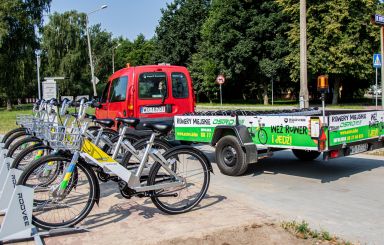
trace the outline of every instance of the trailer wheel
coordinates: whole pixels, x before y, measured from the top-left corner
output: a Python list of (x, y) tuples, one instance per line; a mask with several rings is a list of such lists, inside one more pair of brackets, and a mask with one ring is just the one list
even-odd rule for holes
[(217, 164), (221, 172), (226, 175), (233, 176), (238, 176), (243, 174), (247, 169), (248, 165), (245, 161), (246, 159), (245, 154), (238, 140), (235, 136), (227, 135), (220, 139), (217, 144), (215, 152), (216, 154), (216, 158)]
[(317, 158), (321, 153), (316, 151), (310, 151), (302, 150), (292, 149), (293, 154), (300, 160), (305, 161), (311, 161)]

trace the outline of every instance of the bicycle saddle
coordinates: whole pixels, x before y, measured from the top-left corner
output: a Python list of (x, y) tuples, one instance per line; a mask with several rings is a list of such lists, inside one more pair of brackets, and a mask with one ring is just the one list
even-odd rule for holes
[(94, 122), (100, 124), (100, 125), (105, 127), (110, 128), (113, 126), (114, 126), (114, 120), (110, 119), (94, 119)]
[(143, 126), (144, 127), (148, 128), (154, 131), (162, 134), (166, 134), (172, 130), (173, 126), (173, 124), (165, 123), (144, 123)]
[(87, 114), (85, 115), (86, 117), (87, 118), (94, 121), (95, 120), (97, 119), (95, 115)]
[(135, 127), (139, 124), (140, 120), (141, 119), (129, 117), (127, 118), (118, 118), (120, 117), (114, 119), (118, 122), (120, 122), (124, 124), (124, 125), (129, 126)]

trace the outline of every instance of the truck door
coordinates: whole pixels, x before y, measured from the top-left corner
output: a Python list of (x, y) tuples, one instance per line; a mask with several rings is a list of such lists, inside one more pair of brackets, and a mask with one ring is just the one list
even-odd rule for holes
[(171, 92), (172, 100), (172, 112), (174, 115), (183, 114), (185, 113), (194, 111), (193, 91), (191, 83), (187, 82), (189, 81), (186, 74), (184, 72), (180, 71), (181, 72), (172, 72), (171, 75), (171, 80), (172, 94)]
[(128, 76), (120, 76), (122, 77), (115, 78), (112, 82), (110, 90), (109, 102), (108, 111), (108, 118), (113, 119), (117, 117), (125, 117), (127, 112), (127, 94)]
[(137, 92), (137, 102), (135, 107), (136, 115), (141, 118), (155, 118), (168, 117), (172, 116), (172, 105), (169, 104), (169, 91), (171, 87), (169, 82), (167, 76), (166, 72), (162, 71), (144, 71), (138, 75)]
[(102, 94), (100, 98), (101, 108), (96, 108), (96, 109), (95, 113), (96, 117), (101, 119), (103, 118), (107, 118), (108, 116), (108, 97), (111, 81), (107, 82)]

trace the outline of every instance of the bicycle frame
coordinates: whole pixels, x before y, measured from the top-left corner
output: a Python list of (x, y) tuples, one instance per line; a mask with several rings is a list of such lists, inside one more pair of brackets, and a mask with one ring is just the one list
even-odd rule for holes
[[(81, 152), (78, 156), (83, 158), (99, 166), (99, 167), (108, 169), (111, 172), (127, 183), (129, 187), (133, 189), (138, 192), (141, 192), (155, 190), (172, 187), (176, 187), (184, 185), (184, 181), (178, 177), (174, 171), (168, 166), (172, 164), (172, 162), (168, 162), (161, 154), (158, 150), (152, 148), (153, 143), (156, 135), (157, 134), (153, 133), (150, 138), (147, 146), (138, 168), (136, 172), (130, 171), (124, 167), (103, 151), (97, 146), (92, 143), (86, 139), (84, 141)], [(144, 185), (140, 182), (140, 178), (146, 165), (148, 158), (150, 158), (157, 162), (161, 164), (164, 169), (178, 181), (176, 182), (163, 184), (159, 184), (150, 186)], [(116, 153), (120, 147), (118, 143), (113, 153)], [(72, 162), (77, 162), (77, 159), (72, 159)]]

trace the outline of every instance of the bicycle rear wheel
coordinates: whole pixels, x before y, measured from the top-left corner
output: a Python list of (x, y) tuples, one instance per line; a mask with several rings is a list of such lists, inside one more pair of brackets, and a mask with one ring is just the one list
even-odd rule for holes
[(4, 144), (4, 149), (9, 149), (18, 141), (25, 138), (30, 136), (30, 134), (25, 131), (21, 131), (11, 135)]
[[(187, 212), (196, 206), (204, 197), (209, 187), (210, 177), (209, 164), (203, 154), (203, 153), (191, 147), (178, 147), (175, 149), (171, 149), (163, 154), (168, 163), (168, 168), (175, 172), (177, 177), (182, 180), (183, 184), (176, 187), (165, 188), (158, 190), (151, 191), (151, 199), (156, 207), (162, 211), (169, 214), (177, 214)], [(168, 173), (160, 163), (156, 162), (153, 166), (149, 174), (148, 185), (153, 185), (170, 183), (179, 181), (173, 175)]]
[(48, 155), (52, 152), (52, 148), (42, 143), (37, 143), (39, 144), (32, 145), (28, 147), (22, 151), (16, 156), (11, 165), (11, 168), (15, 168), (20, 170), (24, 170), (32, 161), (37, 160), (44, 156)]
[(7, 157), (10, 157), (15, 158), (19, 154), (25, 149), (30, 146), (41, 143), (42, 141), (42, 140), (36, 137), (30, 136), (31, 137), (27, 137), (16, 142), (10, 147), (8, 153), (7, 152)]
[[(140, 164), (141, 159), (138, 159), (134, 156), (133, 156), (131, 152), (127, 151), (122, 158), (121, 163), (123, 166), (127, 167)], [(152, 149), (156, 149), (160, 151), (162, 154), (172, 147), (171, 146), (167, 141), (161, 139), (155, 138), (154, 142), (152, 146)], [(141, 156), (143, 156), (145, 150), (148, 143), (149, 138), (145, 138), (140, 140), (139, 140), (133, 144), (133, 146), (137, 151), (141, 153)], [(148, 159), (147, 165), (150, 166), (154, 163), (152, 159)]]
[(5, 143), (8, 139), (10, 137), (14, 134), (20, 132), (25, 132), (26, 130), (26, 128), (22, 127), (18, 127), (20, 128), (16, 128), (9, 131), (4, 135), (1, 141), (1, 143)]
[(39, 228), (47, 229), (69, 227), (73, 226), (82, 221), (89, 213), (98, 197), (98, 183), (96, 177), (91, 169), (81, 162), (76, 163), (75, 167), (62, 195), (58, 194), (57, 190), (59, 189), (67, 168), (72, 158), (58, 155), (49, 155), (31, 163), (23, 172), (17, 184), (28, 186), (34, 188), (34, 201), (32, 221)]

